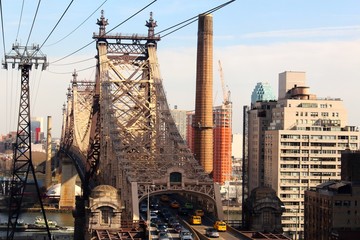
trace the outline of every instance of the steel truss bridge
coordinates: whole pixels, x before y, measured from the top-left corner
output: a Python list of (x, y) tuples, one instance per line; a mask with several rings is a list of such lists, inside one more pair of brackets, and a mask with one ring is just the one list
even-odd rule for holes
[(171, 114), (164, 90), (157, 57), (157, 43), (161, 38), (153, 33), (156, 24), (151, 15), (146, 24), (148, 31), (147, 36), (118, 34), (112, 35), (106, 34), (107, 21), (102, 14), (98, 20), (99, 32), (92, 37), (96, 40), (97, 54), (97, 68), (95, 82), (83, 81), (78, 81), (76, 71), (73, 75), (72, 86), (68, 88), (67, 102), (63, 110), (63, 126), (61, 144), (61, 152), (73, 160), (83, 184), (84, 196), (88, 197), (92, 189), (98, 185), (110, 185), (116, 188), (120, 193), (121, 203), (124, 208), (123, 218), (139, 220), (139, 202), (148, 196), (167, 193), (181, 193), (199, 199), (207, 204), (222, 219), (222, 211), (219, 186), (205, 172), (193, 155), (180, 135)]

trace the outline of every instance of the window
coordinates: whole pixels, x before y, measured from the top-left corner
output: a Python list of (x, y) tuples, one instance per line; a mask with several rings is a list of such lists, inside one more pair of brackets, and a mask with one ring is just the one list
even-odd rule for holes
[(113, 211), (113, 209), (109, 207), (102, 207), (100, 208), (101, 214), (101, 224), (110, 224), (111, 222), (111, 218)]

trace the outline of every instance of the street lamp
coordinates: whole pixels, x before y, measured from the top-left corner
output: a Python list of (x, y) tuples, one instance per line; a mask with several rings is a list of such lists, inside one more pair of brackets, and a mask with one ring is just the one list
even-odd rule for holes
[(156, 186), (154, 185), (148, 185), (146, 186), (147, 192), (147, 216), (148, 232), (148, 237), (149, 235), (148, 239), (152, 239), (151, 232), (151, 227), (150, 223), (151, 225), (150, 216), (150, 203), (149, 199), (150, 191), (150, 187), (154, 188)]
[(148, 239), (152, 239), (151, 236), (151, 231), (150, 227), (151, 229), (150, 222), (150, 210), (149, 203), (150, 205), (149, 200), (149, 187), (150, 187), (148, 184), (147, 189), (147, 216), (148, 232)]
[(228, 182), (228, 189), (227, 193), (228, 191), (227, 196), (228, 194), (227, 199), (227, 224), (229, 224), (229, 208), (230, 194), (230, 182)]

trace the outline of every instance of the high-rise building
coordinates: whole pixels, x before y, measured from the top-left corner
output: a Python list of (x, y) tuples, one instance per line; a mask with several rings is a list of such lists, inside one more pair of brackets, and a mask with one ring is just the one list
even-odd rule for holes
[[(282, 218), (283, 230), (289, 234), (297, 235), (297, 239), (302, 239), (304, 228), (304, 191), (315, 187), (321, 183), (330, 179), (336, 180), (340, 179), (340, 170), (341, 166), (340, 155), (345, 148), (359, 149), (359, 131), (354, 127), (347, 125), (347, 113), (340, 98), (319, 98), (315, 95), (309, 93), (309, 88), (305, 85), (305, 72), (284, 72), (279, 74), (279, 99), (269, 105), (270, 102), (261, 104), (258, 108), (254, 108), (254, 115), (251, 109), (248, 118), (249, 167), (248, 179), (250, 192), (256, 183), (261, 184), (262, 165), (263, 163), (263, 179), (264, 185), (273, 188), (285, 206), (285, 211)], [(253, 154), (254, 150), (259, 153)]]
[(173, 118), (179, 132), (181, 136), (184, 140), (186, 140), (187, 130), (187, 121), (186, 123), (187, 118), (186, 116), (187, 111), (185, 110), (181, 110), (177, 109), (177, 106), (175, 105), (174, 109), (170, 110), (170, 112)]
[[(226, 181), (230, 181), (232, 174), (232, 111), (231, 104), (226, 105), (222, 104), (224, 105), (213, 107), (213, 118), (214, 122), (213, 127), (213, 172), (212, 171), (214, 183), (215, 182), (222, 184)], [(194, 152), (194, 138), (195, 138), (193, 126), (192, 126), (194, 115), (194, 111), (187, 111), (187, 143), (190, 149)]]
[(35, 144), (40, 143), (44, 138), (43, 117), (31, 117), (31, 123), (30, 121), (31, 127), (31, 142)]
[(251, 107), (247, 114), (249, 119), (248, 124), (248, 133), (250, 137), (248, 139), (249, 146), (248, 147), (248, 173), (251, 177), (248, 178), (249, 192), (256, 188), (260, 186), (264, 186), (264, 142), (260, 139), (264, 139), (264, 135), (272, 119), (272, 115), (271, 111), (276, 105), (275, 97), (269, 84), (267, 83), (257, 83), (257, 84), (252, 93), (251, 100)]
[(213, 147), (214, 163), (213, 176), (214, 182), (217, 182), (223, 185), (225, 181), (229, 181), (232, 176), (232, 123), (231, 104), (229, 105), (223, 105), (215, 107), (214, 106), (213, 113), (214, 124), (213, 135), (214, 142)]

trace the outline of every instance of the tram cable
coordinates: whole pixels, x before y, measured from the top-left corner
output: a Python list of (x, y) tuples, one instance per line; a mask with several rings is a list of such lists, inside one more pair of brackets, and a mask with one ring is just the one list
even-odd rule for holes
[[(65, 10), (53, 28), (44, 41), (40, 46), (38, 50), (39, 52), (40, 50), (47, 41), (57, 27), (60, 22), (63, 18), (70, 7), (74, 1), (75, 0), (71, 0), (71, 2), (70, 2)], [(33, 53), (36, 54), (36, 52)]]
[[(110, 33), (112, 31), (132, 18), (144, 10), (157, 1), (158, 0), (153, 0), (153, 1), (135, 13), (133, 14), (129, 17), (117, 25), (116, 26), (105, 33), (106, 34)], [(84, 49), (96, 41), (94, 40), (92, 41), (75, 51), (51, 63), (52, 64), (63, 60), (67, 58)]]
[(22, 5), (20, 15), (18, 27), (16, 37), (15, 42), (17, 42), (20, 29), (22, 18), (23, 13), (24, 3), (25, 0), (23, 0), (22, 3)]
[[(159, 34), (166, 31), (178, 26), (180, 26), (179, 27), (162, 36), (161, 38), (163, 38), (185, 27), (189, 25), (198, 20), (198, 15), (183, 21), (179, 23), (165, 29), (155, 34)], [(206, 14), (210, 14), (218, 10), (235, 1), (236, 0), (231, 0), (216, 7), (206, 11), (201, 14), (201, 15)], [(183, 24), (185, 25), (182, 25)]]
[(5, 58), (5, 51), (6, 53), (5, 44), (5, 38), (4, 25), (3, 16), (2, 5), (2, 1), (0, 0), (0, 7), (1, 19), (2, 35), (3, 44), (4, 56)]
[(108, 0), (105, 0), (102, 4), (95, 9), (88, 17), (73, 30), (65, 36), (57, 41), (51, 44), (45, 46), (43, 47), (47, 47), (55, 45), (62, 41), (68, 37), (81, 27), (84, 23), (88, 21), (90, 18), (91, 17), (105, 4)]
[(32, 32), (35, 22), (38, 12), (41, 1), (42, 0), (39, 0), (37, 6), (35, 14), (33, 18), (33, 19), (30, 31), (26, 42), (25, 46), (27, 46), (31, 36)]

